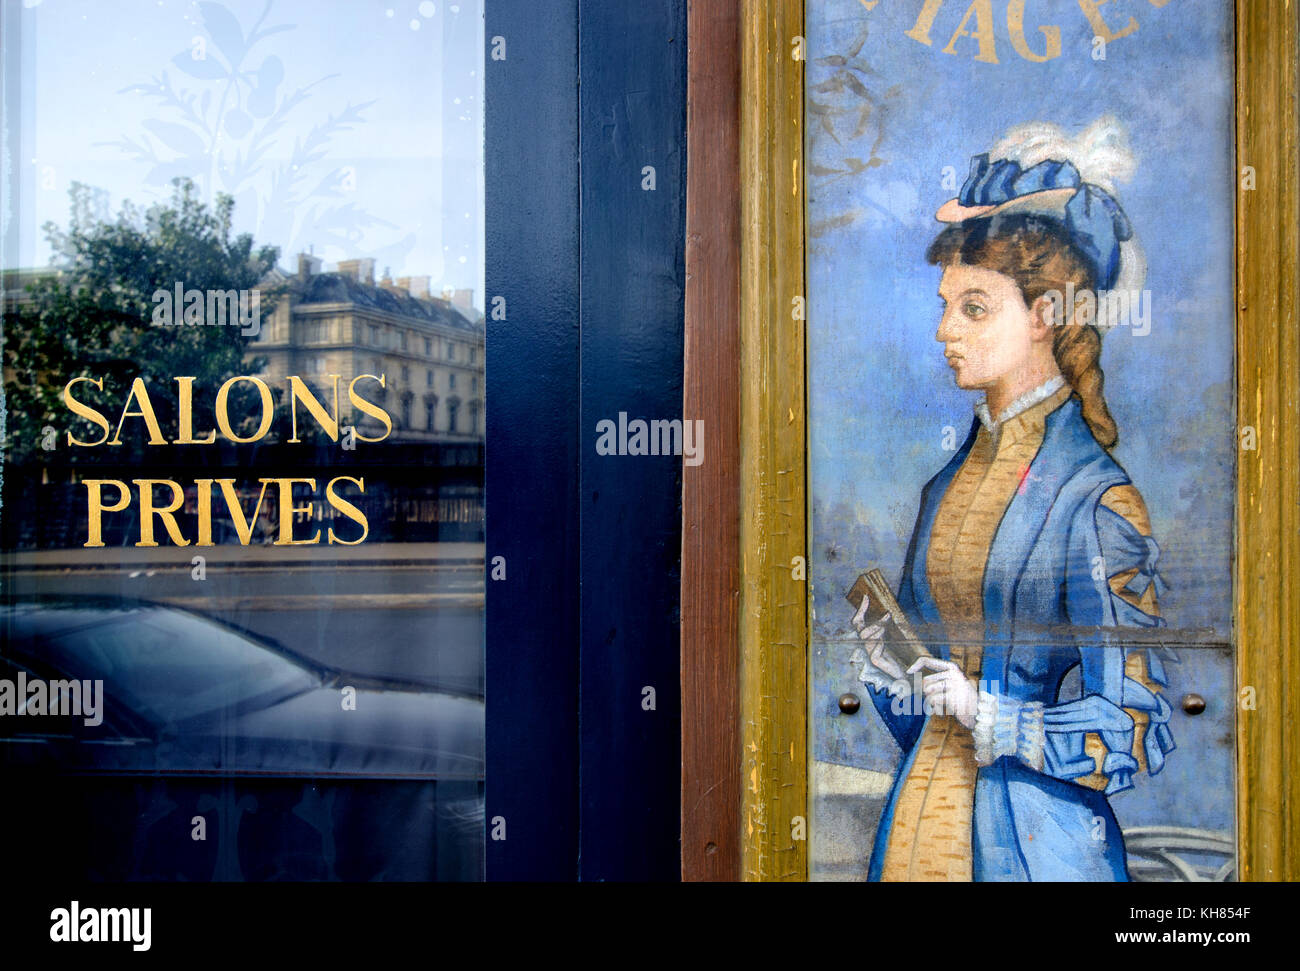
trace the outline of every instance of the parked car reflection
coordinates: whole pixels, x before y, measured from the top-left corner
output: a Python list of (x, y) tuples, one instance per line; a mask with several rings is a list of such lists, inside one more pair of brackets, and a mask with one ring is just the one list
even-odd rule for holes
[(5, 605), (2, 679), (103, 681), (103, 724), (87, 726), (82, 718), (21, 716), (0, 718), (0, 760), (18, 789), (41, 793), (39, 800), (9, 800), (3, 813), (6, 833), (27, 833), (34, 862), (57, 856), (76, 872), (98, 879), (476, 879), (482, 874), (483, 701), (356, 677), (305, 660), (272, 641), (194, 613), (142, 601), (81, 598), (28, 600)]

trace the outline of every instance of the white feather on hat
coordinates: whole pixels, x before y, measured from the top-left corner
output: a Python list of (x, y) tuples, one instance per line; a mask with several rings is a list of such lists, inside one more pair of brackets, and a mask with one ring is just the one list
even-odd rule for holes
[[(1072, 138), (1061, 126), (1048, 122), (1031, 122), (1013, 127), (989, 150), (990, 161), (1008, 160), (1016, 162), (1026, 170), (1046, 160), (1067, 161), (1073, 164), (1083, 181), (1096, 185), (1117, 198), (1116, 183), (1129, 181), (1137, 169), (1137, 160), (1131, 148), (1125, 126), (1114, 115), (1103, 115)], [(1120, 262), (1118, 277), (1111, 290), (1100, 297), (1097, 308), (1097, 327), (1103, 335), (1118, 323), (1125, 323), (1131, 297), (1138, 299), (1146, 278), (1147, 264), (1135, 232), (1132, 238), (1119, 244)], [(1022, 208), (1032, 197), (1022, 197), (1015, 208)]]

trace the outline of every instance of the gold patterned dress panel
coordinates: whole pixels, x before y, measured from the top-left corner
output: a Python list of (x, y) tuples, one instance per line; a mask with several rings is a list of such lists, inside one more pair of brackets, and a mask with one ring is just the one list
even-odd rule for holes
[[(982, 657), (983, 617), (982, 602), (985, 565), (996, 532), (1006, 509), (1027, 478), (1029, 466), (1042, 444), (1046, 416), (1070, 398), (1069, 386), (1003, 423), (996, 436), (982, 425), (971, 450), (947, 489), (936, 514), (926, 561), (927, 578), (950, 645), (950, 657), (971, 680), (978, 679)], [(970, 881), (972, 877), (972, 821), (977, 768), (971, 731), (950, 715), (930, 715), (917, 745), (915, 758), (897, 799), (882, 874), (883, 881)]]

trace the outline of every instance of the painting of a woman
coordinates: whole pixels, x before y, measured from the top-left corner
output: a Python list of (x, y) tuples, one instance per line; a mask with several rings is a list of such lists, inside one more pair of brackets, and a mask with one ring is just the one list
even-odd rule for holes
[(1142, 498), (1111, 452), (1120, 432), (1106, 405), (1100, 354), (1115, 294), (1142, 287), (1142, 256), (1114, 188), (1115, 171), (1133, 163), (1104, 119), (1085, 159), (1049, 125), (1023, 125), (987, 154), (977, 155), (961, 192), (936, 213), (943, 227), (928, 248), (927, 261), (941, 270), (938, 340), (958, 386), (979, 395), (968, 436), (951, 459), (924, 487), (898, 590), (898, 604), (934, 654), (905, 670), (886, 649), (884, 621), (868, 624), (866, 600), (853, 622), (862, 639), (860, 677), (903, 756), (878, 829), (867, 878), (874, 880), (1128, 880), (1122, 837), (1107, 797), (1133, 786), (1140, 772), (1157, 773), (1173, 746), (1163, 688), (1169, 653), (1132, 634), (1163, 625), (1158, 603), (1157, 547)]

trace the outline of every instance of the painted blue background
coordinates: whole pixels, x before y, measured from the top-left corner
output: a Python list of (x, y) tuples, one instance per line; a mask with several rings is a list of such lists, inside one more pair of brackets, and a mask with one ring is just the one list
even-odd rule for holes
[[(1158, 9), (1145, 0), (1115, 0), (1099, 9), (1113, 32), (1135, 19), (1139, 29), (1106, 45), (1105, 60), (1093, 60), (1093, 30), (1077, 3), (1026, 3), (1025, 30), (1031, 51), (1044, 52), (1040, 24), (1060, 27), (1062, 53), (1047, 64), (1027, 62), (1013, 49), (1002, 3), (992, 4), (998, 64), (977, 62), (978, 42), (965, 36), (944, 53), (970, 3), (950, 0), (938, 12), (928, 47), (906, 36), (922, 7), (921, 1), (868, 6), (856, 0), (811, 0), (808, 5), (808, 251), (811, 567), (815, 613), (813, 650), (815, 759), (891, 772), (898, 750), (868, 712), (848, 719), (834, 704), (839, 692), (858, 688), (848, 664), (850, 607), (842, 598), (858, 573), (877, 565), (896, 584), (923, 485), (951, 456), (942, 446), (947, 425), (964, 441), (977, 397), (956, 388), (934, 336), (939, 321), (938, 269), (925, 264), (924, 251), (939, 229), (932, 214), (964, 181), (972, 154), (990, 150), (1009, 128), (1035, 120), (1056, 123), (1073, 134), (1108, 112), (1123, 121), (1138, 163), (1133, 179), (1116, 187), (1146, 255), (1152, 308), (1150, 333), (1140, 338), (1121, 326), (1106, 336), (1102, 356), (1107, 401), (1120, 429), (1114, 456), (1128, 471), (1148, 505), (1169, 590), (1160, 601), (1169, 623), (1202, 643), (1226, 643), (1230, 636), (1235, 428), (1233, 385), (1232, 251), (1234, 190), (1231, 5), (1211, 0), (1181, 0)], [(1224, 650), (1194, 649), (1171, 672), (1170, 701), (1193, 689), (1213, 700), (1207, 713), (1193, 719), (1176, 710), (1172, 726), (1178, 746), (1162, 774), (1114, 800), (1121, 821), (1232, 828), (1232, 665)]]

